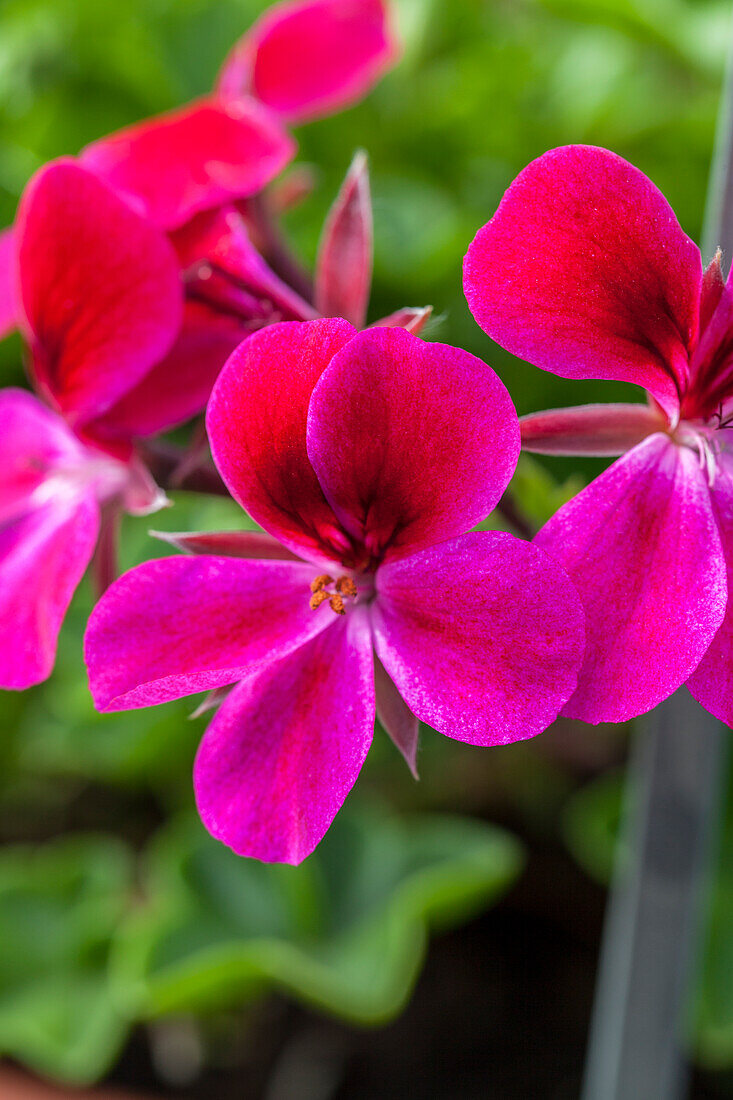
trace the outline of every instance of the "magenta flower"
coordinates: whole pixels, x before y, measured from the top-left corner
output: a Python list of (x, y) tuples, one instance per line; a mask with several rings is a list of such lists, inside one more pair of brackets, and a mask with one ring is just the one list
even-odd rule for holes
[(218, 92), (226, 100), (251, 94), (288, 122), (298, 122), (338, 111), (361, 99), (398, 57), (398, 46), (389, 25), (387, 6), (384, 0), (287, 0), (270, 8), (237, 44), (225, 62), (219, 77)]
[(197, 213), (247, 198), (261, 191), (294, 156), (297, 146), (283, 122), (301, 120), (342, 108), (363, 95), (396, 58), (396, 45), (388, 29), (385, 4), (380, 0), (300, 0), (273, 6), (239, 43), (225, 63), (216, 92), (178, 110), (141, 122), (90, 144), (81, 154), (81, 161), (158, 225), (170, 231), (182, 226)]
[(240, 853), (271, 861), (300, 862), (318, 843), (356, 780), (372, 739), (375, 710), (414, 769), (419, 719), (451, 737), (477, 745), (503, 744), (540, 733), (572, 693), (583, 648), (583, 620), (577, 596), (562, 570), (540, 549), (504, 533), (466, 532), (495, 506), (512, 474), (519, 449), (518, 422), (508, 394), (494, 373), (472, 355), (444, 345), (427, 344), (400, 328), (356, 331), (342, 319), (273, 325), (247, 339), (231, 357), (215, 385), (206, 418), (214, 458), (233, 496), (267, 532), (177, 536), (175, 543), (200, 555), (149, 561), (119, 579), (102, 598), (89, 621), (85, 646), (92, 693), (100, 711), (141, 707), (234, 684), (204, 736), (193, 775), (199, 811), (208, 830)]
[(45, 678), (52, 669), (60, 625), (75, 588), (92, 555), (100, 525), (100, 506), (113, 501), (133, 512), (149, 512), (160, 505), (162, 495), (136, 457), (128, 435), (108, 445), (98, 430), (168, 350), (180, 327), (182, 292), (177, 259), (167, 239), (93, 176), (71, 161), (60, 161), (42, 170), (31, 182), (22, 199), (0, 300), (0, 315), (20, 316), (30, 355), (30, 373), (37, 392), (50, 408), (28, 393), (9, 389), (0, 394), (0, 687), (24, 688)]
[(564, 713), (590, 722), (617, 721), (645, 712), (686, 682), (696, 699), (723, 721), (733, 725), (733, 610), (727, 610), (728, 570), (733, 560), (733, 296), (721, 273), (719, 254), (703, 274), (700, 251), (683, 232), (666, 200), (644, 175), (610, 151), (580, 146), (552, 150), (525, 169), (507, 192), (494, 218), (476, 234), (465, 261), (465, 290), (472, 312), (486, 332), (511, 352), (563, 377), (616, 379), (635, 383), (648, 391), (648, 405), (597, 405), (536, 414), (522, 420), (523, 446), (543, 453), (624, 455), (549, 521), (535, 540), (565, 567), (581, 595), (588, 619), (588, 643), (577, 690)]

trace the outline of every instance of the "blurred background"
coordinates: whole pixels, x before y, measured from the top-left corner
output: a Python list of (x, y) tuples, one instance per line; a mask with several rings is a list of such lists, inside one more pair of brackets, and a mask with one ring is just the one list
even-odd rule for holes
[[(482, 752), (423, 729), (418, 785), (381, 730), (355, 792), (317, 853), (298, 869), (242, 861), (208, 837), (194, 814), (191, 763), (207, 718), (190, 720), (191, 701), (102, 719), (93, 712), (82, 667), (81, 638), (93, 595), (82, 586), (62, 634), (58, 665), (49, 683), (22, 695), (0, 693), (0, 1053), (12, 1064), (63, 1086), (121, 1088), (138, 1095), (198, 1100), (365, 1100), (369, 1098), (570, 1098), (578, 1095), (605, 897), (620, 812), (629, 730), (561, 721), (536, 741)], [(465, 347), (497, 368), (521, 412), (594, 400), (639, 399), (621, 384), (564, 381), (518, 362), (490, 344), (469, 315), (460, 284), (462, 254), (518, 170), (547, 148), (572, 141), (606, 145), (634, 162), (663, 189), (689, 235), (699, 239), (729, 27), (728, 0), (395, 0), (405, 56), (359, 107), (299, 129), (299, 165), (312, 165), (315, 188), (286, 218), (287, 232), (305, 263), (313, 264), (322, 220), (357, 147), (370, 153), (377, 251), (371, 320), (405, 305), (433, 304), (436, 317), (427, 336)], [(9, 224), (27, 178), (42, 164), (111, 130), (207, 91), (227, 50), (267, 4), (241, 0), (0, 0), (0, 224)], [(729, 814), (709, 914), (702, 974), (688, 1020), (695, 1098), (733, 1097), (733, 817)], [(522, 460), (512, 489), (527, 525), (535, 528), (601, 467), (594, 462)], [(181, 495), (155, 525), (180, 530), (241, 525), (241, 512), (225, 501)], [(124, 565), (163, 552), (141, 519), (125, 521)], [(20, 341), (0, 343), (0, 385), (24, 384)], [(19, 1077), (0, 1078), (0, 1097), (34, 1100)]]

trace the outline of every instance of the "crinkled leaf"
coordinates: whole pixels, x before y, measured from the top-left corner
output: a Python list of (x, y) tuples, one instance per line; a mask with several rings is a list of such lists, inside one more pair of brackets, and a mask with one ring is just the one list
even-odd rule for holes
[(23, 846), (6, 849), (0, 856), (0, 937), (4, 946), (0, 958), (0, 1051), (53, 1078), (80, 1083), (96, 1080), (110, 1067), (122, 1043), (127, 1025), (110, 997), (107, 976), (107, 959), (111, 936), (127, 903), (132, 868), (125, 846), (109, 837), (79, 835), (37, 847)]
[(263, 864), (239, 858), (206, 835), (198, 822), (180, 822), (161, 833), (149, 856), (146, 903), (122, 929), (114, 955), (114, 977), (122, 1004), (145, 1017), (238, 1003), (267, 987), (279, 988), (322, 1009), (363, 1024), (392, 1017), (405, 1002), (422, 963), (429, 927), (457, 924), (492, 901), (512, 882), (522, 864), (518, 843), (504, 832), (482, 823), (439, 815), (400, 822), (376, 811), (357, 813), (342, 812), (314, 855), (297, 868)]

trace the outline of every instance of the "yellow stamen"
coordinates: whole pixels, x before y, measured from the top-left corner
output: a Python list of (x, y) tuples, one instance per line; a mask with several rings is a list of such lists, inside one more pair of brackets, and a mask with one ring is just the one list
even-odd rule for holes
[(322, 591), (326, 585), (333, 583), (333, 578), (325, 573), (314, 578), (310, 585), (310, 589), (312, 593), (316, 593)]

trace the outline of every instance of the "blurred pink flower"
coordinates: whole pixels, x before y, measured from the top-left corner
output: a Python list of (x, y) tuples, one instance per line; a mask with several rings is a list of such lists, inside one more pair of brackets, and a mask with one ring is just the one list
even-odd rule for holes
[(362, 98), (398, 57), (399, 51), (396, 38), (390, 25), (386, 0), (286, 0), (272, 6), (239, 41), (225, 62), (219, 77), (217, 91), (224, 100), (239, 100), (244, 95), (252, 95), (286, 121), (299, 122), (339, 111)]
[(543, 454), (624, 455), (563, 508), (542, 529), (535, 540), (565, 567), (581, 595), (588, 619), (588, 642), (578, 688), (563, 713), (592, 722), (623, 720), (645, 712), (686, 682), (693, 695), (718, 718), (733, 725), (733, 606), (727, 609), (733, 554), (733, 299), (717, 255), (704, 273), (698, 247), (684, 234), (664, 197), (640, 171), (607, 150), (580, 146), (552, 150), (528, 166), (509, 188), (494, 218), (479, 231), (466, 256), (464, 285), (471, 311), (488, 334), (511, 352), (563, 377), (615, 379), (635, 383), (648, 391), (648, 404), (592, 405), (529, 415), (521, 423), (523, 447)]
[[(271, 269), (260, 254), (258, 235), (270, 232), (267, 219), (248, 205), (294, 156), (297, 146), (283, 122), (341, 108), (364, 94), (398, 53), (382, 0), (310, 0), (273, 7), (247, 34), (226, 62), (217, 91), (184, 107), (131, 126), (92, 143), (80, 153), (80, 163), (104, 181), (144, 217), (171, 235), (181, 260), (186, 297), (181, 337), (153, 372), (147, 373), (142, 393), (125, 401), (98, 429), (109, 437), (153, 434), (188, 419), (203, 408), (220, 367), (239, 342), (252, 331), (278, 320), (306, 320), (320, 313), (305, 299), (307, 279), (294, 278), (295, 290)], [(17, 311), (9, 278), (13, 231), (0, 234), (0, 338), (15, 326)], [(370, 266), (360, 273), (369, 288)], [(170, 400), (173, 380), (178, 397), (177, 405)]]
[(129, 435), (108, 444), (96, 429), (102, 417), (109, 418), (171, 346), (181, 324), (182, 292), (177, 257), (165, 236), (140, 217), (93, 175), (69, 160), (48, 165), (31, 181), (22, 199), (9, 253), (0, 313), (17, 316), (29, 348), (31, 378), (42, 401), (18, 389), (0, 392), (0, 687), (24, 688), (49, 676), (54, 661), (58, 633), (71, 596), (92, 555), (100, 530), (100, 507), (113, 500), (135, 513), (154, 511), (165, 499), (135, 455)]
[(358, 333), (343, 319), (276, 324), (250, 337), (232, 355), (215, 386), (206, 416), (212, 450), (222, 476), (236, 500), (267, 531), (172, 536), (174, 544), (199, 556), (151, 560), (122, 577), (109, 589), (90, 618), (85, 645), (93, 699), (103, 712), (139, 707), (234, 684), (204, 737), (194, 769), (198, 807), (207, 829), (239, 853), (270, 861), (300, 862), (319, 842), (358, 776), (372, 738), (375, 711), (414, 770), (419, 719), (455, 739), (485, 747), (534, 736), (550, 723), (574, 689), (583, 647), (583, 618), (577, 596), (562, 570), (539, 548), (501, 532), (466, 532), (495, 507), (514, 470), (520, 444), (516, 415), (506, 390), (494, 373), (475, 357), (447, 345), (427, 344), (400, 328), (375, 328)]
[(381, 0), (296, 0), (271, 7), (235, 47), (222, 69), (216, 91), (178, 110), (140, 122), (92, 143), (81, 154), (82, 162), (122, 194), (146, 216), (168, 231), (179, 227), (199, 212), (249, 198), (262, 190), (295, 155), (297, 144), (283, 124), (339, 110), (364, 95), (396, 58), (397, 46), (388, 26), (386, 4)]

